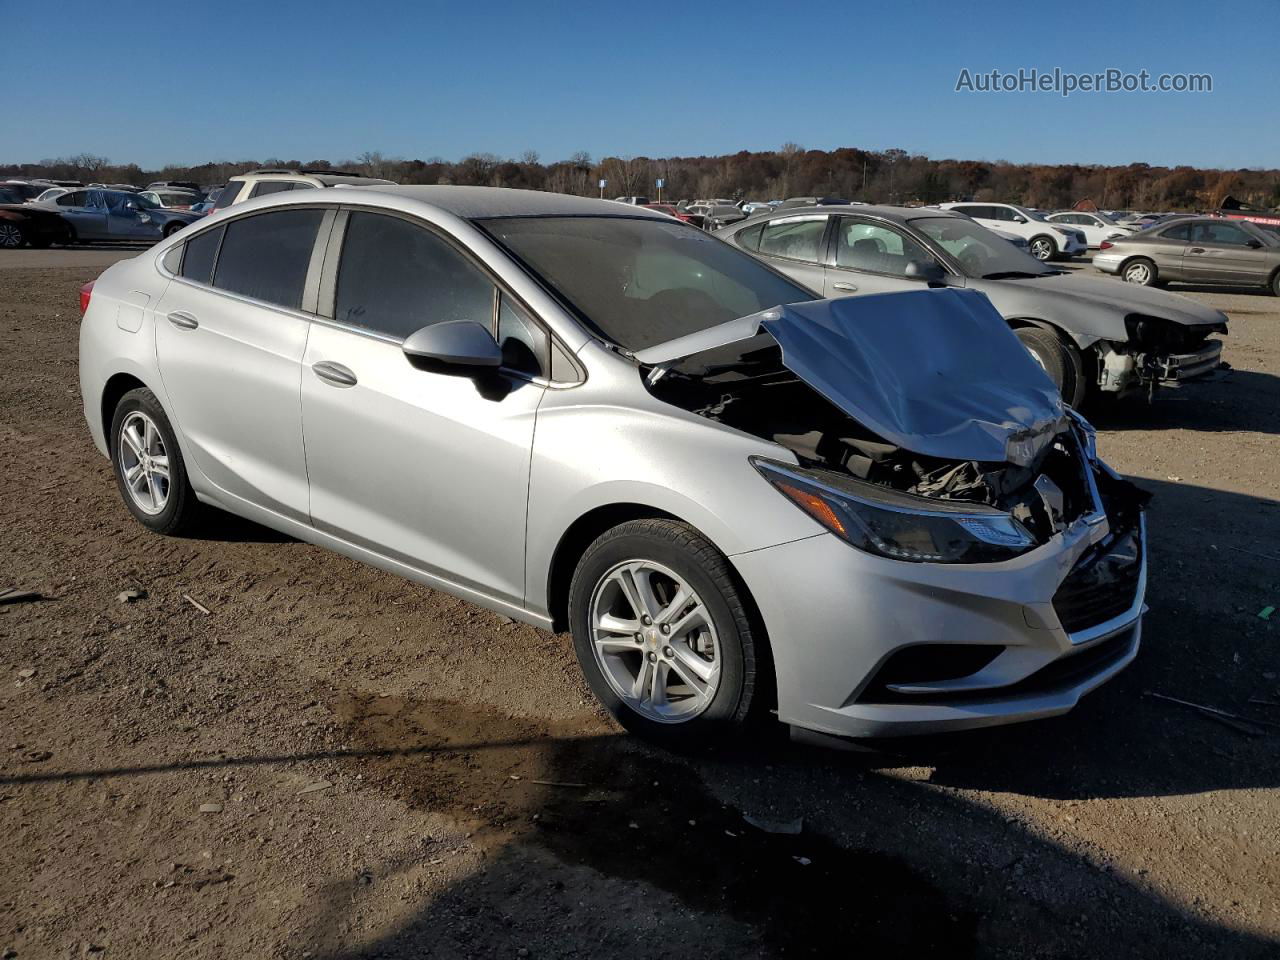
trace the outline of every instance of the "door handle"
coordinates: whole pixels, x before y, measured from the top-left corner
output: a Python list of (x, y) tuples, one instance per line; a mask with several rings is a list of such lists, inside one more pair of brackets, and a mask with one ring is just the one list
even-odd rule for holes
[(180, 329), (189, 330), (196, 329), (199, 325), (198, 320), (190, 314), (182, 311), (175, 311), (167, 314), (167, 320), (174, 326)]
[(851, 292), (856, 292), (859, 287), (855, 284), (847, 282), (836, 282), (832, 283), (833, 290), (834, 289)]
[(340, 364), (329, 361), (322, 361), (313, 364), (312, 368), (317, 377), (329, 384), (340, 387), (350, 387), (356, 385), (357, 377), (350, 369)]
[(1196, 254), (1202, 254), (1206, 252), (1204, 248), (1195, 247), (1190, 248), (1189, 253)]

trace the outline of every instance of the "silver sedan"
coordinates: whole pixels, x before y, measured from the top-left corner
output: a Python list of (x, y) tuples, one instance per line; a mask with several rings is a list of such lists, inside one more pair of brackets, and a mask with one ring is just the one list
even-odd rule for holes
[(1211, 334), (1227, 332), (1226, 314), (1183, 297), (1156, 290), (1145, 290), (1057, 269), (999, 241), (990, 229), (952, 210), (862, 205), (779, 211), (727, 227), (716, 234), (828, 297), (858, 296), (933, 286), (973, 289), (986, 295), (1061, 390), (1068, 403), (1077, 408), (1094, 393), (1125, 394), (1203, 375), (1219, 367), (1223, 342)]
[(823, 736), (894, 735), (989, 725), (1062, 713), (1130, 662), (1138, 649), (1146, 576), (1142, 493), (1098, 460), (1090, 426), (1064, 408), (1055, 388), (983, 296), (962, 289), (827, 301), (722, 241), (656, 212), (588, 199), (484, 187), (372, 187), (277, 194), (230, 207), (106, 272), (82, 293), (81, 384), (89, 432), (112, 464), (125, 507), (157, 534), (179, 533), (212, 507), (231, 512), (547, 629), (568, 629), (593, 692), (632, 731), (696, 743), (768, 717)]

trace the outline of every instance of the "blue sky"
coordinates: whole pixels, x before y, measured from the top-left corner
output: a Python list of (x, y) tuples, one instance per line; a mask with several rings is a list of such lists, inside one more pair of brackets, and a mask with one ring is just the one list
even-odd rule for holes
[[(11, 33), (29, 23), (23, 41), (6, 44), (6, 121), (0, 128), (0, 163), (87, 152), (149, 167), (217, 159), (345, 159), (373, 149), (394, 157), (458, 159), (472, 151), (511, 156), (535, 149), (546, 162), (572, 154), (674, 156), (776, 148), (788, 140), (810, 147), (901, 148), (935, 157), (1042, 162), (1185, 164), (1216, 167), (1279, 166), (1280, 3), (1249, 4), (1230, 16), (1203, 2), (1113, 0), (1082, 4), (915, 2), (905, 4), (750, 0), (616, 5), (585, 2), (403, 2), (399, 0), (255, 4), (135, 0), (113, 3), (0, 0)], [(1211, 73), (1215, 85), (1210, 94), (955, 93), (961, 68), (976, 72), (1030, 68)]]

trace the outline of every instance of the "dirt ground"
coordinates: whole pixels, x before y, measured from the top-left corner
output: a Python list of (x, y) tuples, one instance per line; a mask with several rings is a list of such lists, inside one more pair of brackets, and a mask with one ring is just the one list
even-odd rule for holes
[[(1232, 315), (1225, 355), (1235, 370), (1216, 381), (1094, 413), (1105, 457), (1156, 495), (1149, 517), (1152, 560), (1144, 647), (1134, 666), (1062, 719), (854, 754), (773, 744), (710, 756), (670, 756), (622, 734), (590, 701), (568, 641), (225, 516), (191, 539), (159, 539), (132, 521), (84, 427), (77, 386), (78, 286), (124, 253), (85, 249), (5, 252), (0, 258), (0, 586), (40, 592), (41, 601), (0, 606), (0, 957), (312, 958), (937, 956), (960, 957), (1276, 957), (1280, 951), (1280, 616), (1258, 617), (1280, 597), (1280, 300), (1252, 292), (1188, 291)], [(1184, 698), (1257, 719), (1255, 726), (1230, 725), (1148, 693)], [(799, 835), (762, 832), (744, 820), (804, 823)]]

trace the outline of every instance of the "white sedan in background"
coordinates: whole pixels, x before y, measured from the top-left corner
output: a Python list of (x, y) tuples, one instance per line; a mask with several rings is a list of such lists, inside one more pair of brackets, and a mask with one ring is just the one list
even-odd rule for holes
[(1068, 225), (1081, 231), (1085, 236), (1089, 249), (1098, 249), (1103, 241), (1111, 241), (1135, 233), (1135, 228), (1121, 225), (1100, 213), (1091, 213), (1075, 211), (1064, 211), (1048, 215), (1045, 219), (1048, 223)]

